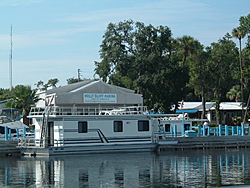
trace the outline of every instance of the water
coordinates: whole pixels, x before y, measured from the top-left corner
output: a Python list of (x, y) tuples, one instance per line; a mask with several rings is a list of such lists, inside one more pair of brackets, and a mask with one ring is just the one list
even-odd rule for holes
[(218, 187), (236, 185), (250, 185), (250, 149), (231, 149), (227, 150), (221, 149), (210, 150), (195, 150), (171, 151), (159, 154), (153, 153), (139, 153), (117, 154), (84, 155), (70, 156), (42, 157), (2, 157), (0, 165), (0, 187), (63, 187), (67, 188), (86, 187), (92, 188), (131, 187), (154, 187), (158, 188), (163, 187)]

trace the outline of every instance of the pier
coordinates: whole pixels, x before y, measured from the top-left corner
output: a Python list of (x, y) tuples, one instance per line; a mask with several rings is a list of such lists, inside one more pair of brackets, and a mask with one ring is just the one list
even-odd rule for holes
[(20, 149), (16, 147), (18, 143), (18, 141), (16, 140), (0, 140), (0, 157), (5, 156), (19, 156), (21, 155), (20, 150)]
[(196, 149), (225, 148), (241, 148), (245, 147), (246, 148), (250, 147), (250, 135), (245, 135), (243, 136), (239, 135), (235, 135), (233, 136), (202, 136), (196, 137), (198, 136), (182, 137), (167, 137), (163, 139), (159, 140), (157, 150), (158, 152), (170, 150), (181, 150), (192, 149)]

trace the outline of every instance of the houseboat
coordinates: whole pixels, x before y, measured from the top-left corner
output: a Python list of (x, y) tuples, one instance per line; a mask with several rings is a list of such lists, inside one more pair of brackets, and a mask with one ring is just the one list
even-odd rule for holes
[(40, 101), (37, 106), (32, 108), (29, 116), (33, 121), (35, 128), (34, 132), (35, 138), (21, 138), (18, 145), (23, 155), (49, 156), (52, 155), (66, 155), (92, 153), (134, 152), (154, 151), (157, 146), (159, 138), (172, 134), (182, 134), (192, 126), (194, 121), (189, 119), (187, 114), (170, 115), (164, 114), (151, 114), (143, 104), (142, 96), (134, 93), (134, 91), (107, 84), (100, 81), (88, 81), (80, 83), (71, 84), (66, 87), (56, 88), (41, 93), (40, 96), (45, 96), (44, 100)]
[(21, 150), (21, 154), (30, 156), (34, 155), (38, 156), (63, 155), (98, 153), (132, 152), (154, 151), (158, 144), (159, 140), (164, 140), (163, 137), (174, 136), (183, 136), (184, 132), (190, 129), (195, 121), (201, 121), (197, 120), (189, 119), (187, 115), (165, 114), (150, 114), (145, 106), (121, 107), (121, 108), (106, 110), (95, 109), (70, 108), (51, 106), (44, 109), (42, 108), (32, 108), (32, 110), (29, 117), (32, 117), (35, 125), (35, 137), (33, 142), (33, 138), (21, 138), (18, 146)]

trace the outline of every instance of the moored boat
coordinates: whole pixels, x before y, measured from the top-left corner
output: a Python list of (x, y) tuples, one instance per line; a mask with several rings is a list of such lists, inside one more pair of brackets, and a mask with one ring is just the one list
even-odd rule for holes
[(102, 109), (78, 108), (74, 107), (70, 108), (53, 106), (49, 106), (46, 108), (32, 108), (29, 118), (32, 118), (35, 125), (35, 142), (26, 142), (27, 139), (21, 141), (18, 146), (20, 148), (23, 155), (41, 155), (45, 156), (56, 155), (62, 155), (92, 153), (132, 152), (154, 151), (156, 148), (159, 140), (164, 131), (164, 135), (171, 134), (171, 130), (175, 128), (179, 135), (183, 128), (188, 131), (192, 125), (193, 121), (186, 116), (173, 114), (150, 114), (145, 106), (137, 106), (123, 107), (115, 109)]

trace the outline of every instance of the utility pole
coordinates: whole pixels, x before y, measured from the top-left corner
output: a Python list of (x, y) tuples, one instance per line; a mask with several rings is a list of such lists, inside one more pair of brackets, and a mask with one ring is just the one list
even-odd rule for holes
[(80, 82), (81, 78), (80, 79), (81, 76), (81, 72), (79, 68), (78, 70), (78, 82)]
[[(10, 88), (10, 95), (12, 95), (12, 26), (11, 24), (10, 39), (10, 46), (11, 44), (10, 49), (9, 64), (9, 74)], [(11, 120), (13, 119), (12, 104), (12, 100), (11, 103)]]
[(9, 76), (10, 88), (10, 92), (12, 92), (12, 26), (11, 24), (10, 38), (10, 45), (11, 45), (10, 49), (9, 64)]

